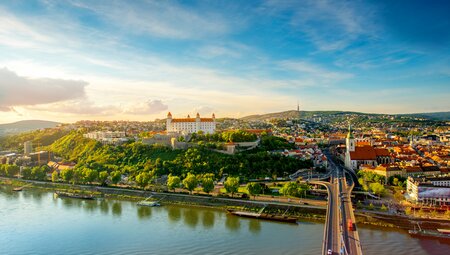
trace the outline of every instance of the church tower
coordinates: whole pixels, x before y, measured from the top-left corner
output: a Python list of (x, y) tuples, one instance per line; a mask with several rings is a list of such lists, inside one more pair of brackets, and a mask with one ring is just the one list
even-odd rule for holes
[(351, 152), (355, 151), (355, 139), (352, 132), (351, 126), (349, 126), (348, 132), (346, 140), (346, 148), (348, 152)]
[(346, 138), (346, 145), (345, 162), (345, 166), (350, 169), (353, 169), (351, 157), (351, 152), (354, 152), (355, 150), (355, 141), (350, 124), (349, 127), (349, 131)]

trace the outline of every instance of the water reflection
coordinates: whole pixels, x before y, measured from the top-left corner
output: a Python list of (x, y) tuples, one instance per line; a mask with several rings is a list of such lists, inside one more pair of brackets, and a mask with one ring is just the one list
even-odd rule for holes
[(97, 207), (97, 201), (93, 200), (91, 201), (84, 201), (84, 205), (83, 207), (86, 211), (90, 213), (94, 212), (94, 211)]
[(198, 210), (195, 210), (191, 208), (187, 208), (189, 209), (185, 209), (183, 214), (184, 218), (184, 223), (188, 226), (194, 228), (197, 226), (199, 219)]
[(226, 218), (225, 225), (227, 229), (234, 232), (234, 231), (238, 231), (240, 227), (240, 219), (237, 217), (232, 215), (228, 215), (227, 213)]
[(101, 202), (100, 200), (99, 207), (102, 214), (107, 215), (109, 211), (109, 206), (108, 202), (107, 202), (104, 200), (102, 200)]
[(249, 231), (254, 234), (258, 234), (261, 230), (261, 222), (258, 220), (250, 220), (249, 223), (248, 228), (249, 226)]
[(114, 202), (112, 206), (112, 214), (115, 216), (121, 216), (122, 212), (122, 204), (119, 202)]
[(215, 216), (214, 212), (210, 211), (205, 211), (203, 214), (203, 219), (202, 223), (205, 228), (212, 228), (214, 225), (215, 220)]
[(152, 212), (151, 208), (143, 206), (139, 206), (137, 210), (137, 214), (139, 219), (141, 220), (145, 219), (149, 219), (151, 216)]
[(176, 222), (180, 220), (181, 218), (181, 211), (179, 207), (172, 206), (167, 208), (168, 218), (170, 222)]

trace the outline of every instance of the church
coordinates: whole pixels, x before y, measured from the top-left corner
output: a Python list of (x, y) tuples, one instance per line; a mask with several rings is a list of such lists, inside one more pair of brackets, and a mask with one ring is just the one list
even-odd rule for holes
[(176, 133), (185, 134), (196, 133), (200, 131), (204, 132), (206, 134), (212, 134), (215, 132), (216, 126), (215, 114), (213, 113), (211, 118), (201, 118), (199, 113), (197, 113), (196, 118), (191, 118), (188, 114), (187, 118), (172, 118), (172, 114), (169, 112), (167, 116), (166, 123), (166, 127), (167, 133)]
[(345, 165), (346, 167), (354, 170), (358, 170), (361, 165), (368, 165), (374, 167), (378, 166), (380, 164), (387, 164), (392, 163), (392, 159), (389, 152), (387, 148), (376, 148), (371, 145), (368, 145), (361, 142), (362, 146), (358, 145), (357, 139), (353, 135), (351, 127), (349, 127), (349, 131), (346, 138), (346, 142)]

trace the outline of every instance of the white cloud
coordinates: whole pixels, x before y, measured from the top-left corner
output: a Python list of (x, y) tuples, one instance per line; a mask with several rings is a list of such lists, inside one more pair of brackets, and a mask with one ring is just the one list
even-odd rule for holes
[(87, 99), (81, 99), (79, 100), (71, 100), (62, 102), (58, 102), (49, 104), (34, 106), (30, 107), (30, 106), (24, 107), (30, 111), (39, 111), (56, 114), (61, 113), (73, 115), (87, 116), (92, 115), (108, 115), (117, 114), (118, 111), (120, 111), (118, 107), (113, 105), (97, 105), (93, 102)]
[(5, 68), (0, 69), (0, 111), (9, 111), (15, 106), (20, 106), (44, 104), (68, 100), (77, 98), (81, 98), (85, 96), (85, 91), (84, 89), (87, 83), (83, 81), (68, 80), (44, 78), (34, 79), (19, 76), (15, 73)]
[(147, 102), (143, 103), (136, 104), (130, 107), (124, 111), (124, 114), (128, 114), (145, 115), (147, 114), (151, 115), (160, 113), (167, 110), (168, 109), (168, 105), (164, 104), (161, 100), (148, 100)]
[(103, 18), (114, 25), (128, 31), (160, 37), (178, 39), (196, 39), (225, 34), (230, 32), (231, 28), (230, 24), (232, 21), (224, 18), (219, 13), (205, 10), (197, 10), (186, 7), (171, 1), (156, 1), (140, 2), (135, 4), (131, 4), (121, 1), (108, 1), (106, 5), (104, 2), (89, 2), (89, 4), (78, 1), (72, 1), (72, 4), (77, 7), (86, 9), (91, 11)]

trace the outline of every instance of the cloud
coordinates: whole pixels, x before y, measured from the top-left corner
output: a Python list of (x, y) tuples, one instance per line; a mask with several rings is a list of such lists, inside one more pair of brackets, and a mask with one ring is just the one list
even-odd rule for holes
[(300, 3), (297, 1), (267, 1), (261, 10), (265, 12), (269, 11), (270, 14), (275, 15), (286, 12), (290, 13), (290, 21), (293, 28), (299, 32), (304, 34), (312, 44), (313, 43), (320, 51), (330, 51), (339, 50), (347, 47), (354, 41), (364, 36), (373, 36), (377, 29), (372, 21), (374, 14), (373, 8), (369, 8), (367, 4), (362, 4), (357, 2), (320, 0), (305, 0)]
[(331, 71), (317, 65), (304, 61), (299, 61), (285, 60), (287, 61), (282, 61), (278, 63), (280, 67), (290, 70), (298, 72), (299, 75), (309, 77), (315, 84), (322, 83), (335, 83), (347, 79), (354, 77), (351, 73), (339, 72), (335, 71)]
[(129, 108), (124, 111), (125, 114), (130, 114), (141, 115), (148, 114), (152, 115), (153, 114), (157, 114), (162, 112), (168, 110), (168, 105), (164, 104), (161, 100), (148, 100), (147, 102), (138, 104), (133, 106)]
[(61, 113), (73, 115), (83, 115), (87, 116), (92, 115), (110, 115), (115, 114), (120, 111), (118, 107), (111, 105), (97, 105), (93, 102), (87, 99), (82, 99), (80, 100), (71, 100), (67, 101), (48, 104), (30, 107), (25, 107), (29, 110), (34, 111), (42, 111), (52, 113)]
[(231, 28), (230, 24), (232, 21), (226, 19), (220, 14), (211, 10), (194, 9), (171, 1), (159, 1), (135, 2), (131, 4), (120, 1), (107, 1), (107, 5), (103, 1), (85, 3), (78, 1), (72, 1), (72, 5), (76, 7), (91, 11), (105, 20), (118, 27), (141, 34), (146, 34), (157, 37), (176, 39), (196, 39), (225, 34), (230, 32)]
[(2, 69), (0, 69), (0, 111), (10, 111), (15, 106), (24, 106), (45, 104), (74, 99), (85, 97), (85, 86), (89, 83), (82, 81), (45, 78), (33, 79), (19, 76), (15, 73), (5, 68)]

